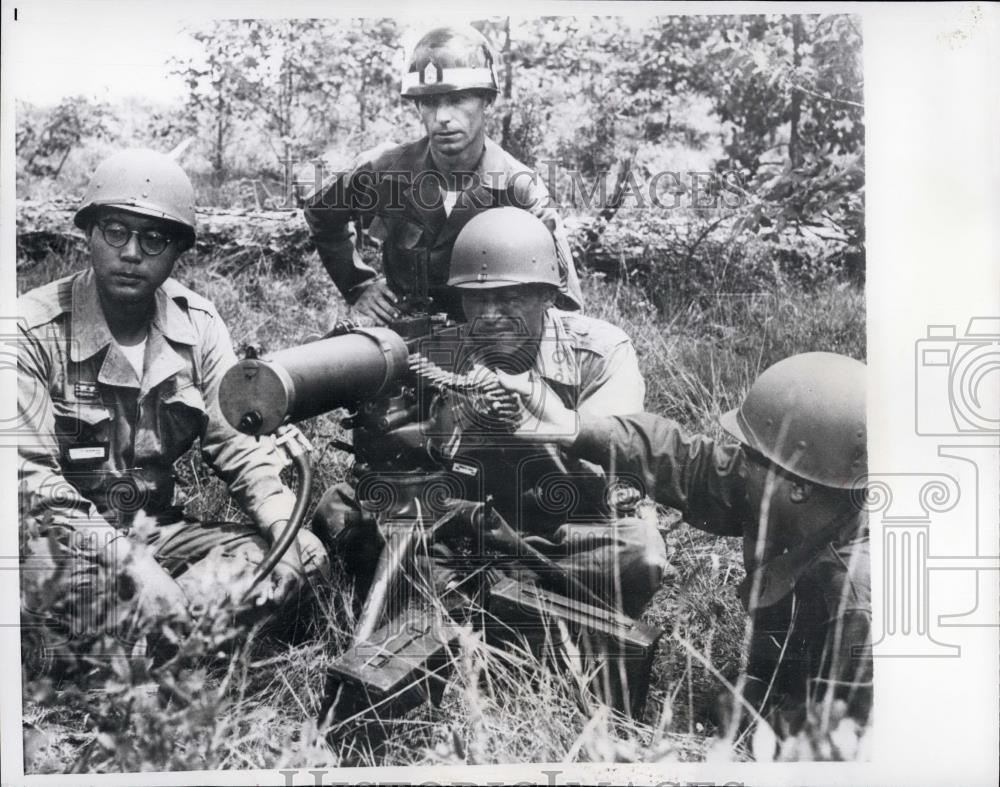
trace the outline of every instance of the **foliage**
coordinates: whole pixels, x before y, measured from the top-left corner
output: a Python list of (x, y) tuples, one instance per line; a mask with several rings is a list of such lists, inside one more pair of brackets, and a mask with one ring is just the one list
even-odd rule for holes
[[(864, 213), (864, 134), (859, 37), (853, 19), (842, 15), (696, 16), (492, 18), (478, 24), (504, 51), (501, 98), (489, 120), (489, 133), (546, 178), (582, 266), (589, 313), (620, 326), (633, 338), (647, 382), (647, 408), (719, 438), (718, 415), (736, 405), (760, 370), (795, 351), (830, 350), (864, 359)], [(402, 764), (550, 761), (664, 761), (713, 758), (846, 759), (865, 756), (866, 733), (834, 714), (817, 714), (799, 736), (730, 741), (713, 725), (714, 700), (741, 668), (745, 618), (733, 591), (742, 574), (739, 544), (673, 525), (660, 517), (673, 570), (646, 615), (666, 628), (645, 725), (612, 718), (599, 708), (584, 713), (573, 697), (573, 677), (531, 668), (532, 678), (495, 660), (470, 636), (440, 709), (422, 708), (403, 720), (382, 752), (352, 750), (345, 738), (326, 741), (314, 723), (329, 658), (343, 649), (350, 626), (350, 593), (340, 586), (319, 604), (319, 627), (293, 641), (258, 631), (232, 644), (222, 618), (184, 642), (177, 670), (158, 673), (147, 659), (105, 659), (67, 684), (27, 679), (25, 715), (34, 742), (25, 752), (34, 771), (222, 768), (332, 766), (346, 762)], [(388, 19), (225, 20), (189, 31), (202, 53), (173, 65), (189, 86), (184, 107), (108, 107), (67, 99), (60, 110), (18, 105), (18, 197), (54, 189), (78, 194), (94, 164), (114, 146), (145, 144), (167, 151), (194, 137), (182, 161), (195, 180), (201, 205), (272, 208), (288, 193), (286, 161), (324, 158), (338, 170), (374, 143), (418, 137), (420, 126), (397, 94), (402, 30)], [(265, 222), (237, 211), (202, 211), (203, 241), (183, 258), (175, 275), (217, 304), (237, 347), (251, 342), (275, 350), (323, 331), (345, 307), (305, 239), (301, 217), (291, 212)], [(193, 451), (174, 468), (191, 514), (228, 519), (239, 517), (225, 489)], [(20, 292), (87, 264), (78, 245), (44, 239), (32, 264), (19, 267)], [(304, 425), (318, 453), (315, 495), (344, 477), (347, 460), (329, 444), (345, 436), (334, 413)], [(734, 177), (708, 184), (700, 203), (695, 175)], [(247, 225), (241, 234), (216, 235), (224, 219)], [(163, 703), (164, 687), (194, 700)], [(77, 119), (45, 133), (61, 112)], [(649, 199), (658, 182), (661, 203)]]
[(50, 110), (37, 110), (22, 102), (18, 103), (15, 147), (19, 165), (18, 172), (35, 177), (58, 178), (71, 151), (85, 139), (102, 139), (108, 136), (113, 120), (110, 106), (104, 103), (94, 103), (82, 96), (66, 97)]
[[(174, 72), (183, 76), (188, 87), (188, 109), (199, 118), (198, 123), (212, 129), (212, 167), (220, 182), (230, 167), (227, 157), (238, 123), (246, 124), (271, 152), (270, 160), (262, 163), (278, 172), (322, 151), (322, 144), (344, 127), (357, 124), (362, 133), (375, 114), (385, 110), (395, 76), (390, 57), (399, 34), (393, 19), (215, 20), (210, 27), (189, 32), (202, 49), (201, 56), (174, 61)], [(352, 104), (356, 114), (347, 113)]]
[[(864, 281), (864, 129), (860, 37), (855, 18), (843, 15), (768, 15), (490, 18), (477, 24), (504, 52), (500, 66), (501, 100), (488, 120), (488, 131), (519, 159), (539, 170), (557, 205), (587, 231), (577, 249), (580, 263), (614, 275), (636, 272), (650, 282), (671, 282), (693, 266), (695, 278), (735, 276), (740, 286), (772, 282), (771, 267), (790, 280), (816, 283), (829, 276)], [(205, 204), (261, 208), (289, 206), (296, 178), (307, 192), (321, 177), (348, 166), (358, 152), (390, 137), (401, 141), (420, 133), (414, 113), (397, 95), (403, 29), (392, 19), (219, 20), (188, 31), (199, 53), (171, 65), (189, 87), (186, 107), (170, 110), (132, 103), (112, 134), (116, 109), (70, 98), (49, 112), (19, 105), (18, 140), (20, 187), (61, 172), (73, 149), (112, 137), (116, 144), (147, 144), (167, 150), (187, 139), (196, 143), (184, 153)], [(725, 178), (728, 200), (707, 209), (697, 204), (696, 178)], [(712, 252), (722, 246), (752, 248), (753, 254), (721, 259)], [(648, 198), (666, 184), (666, 207)]]

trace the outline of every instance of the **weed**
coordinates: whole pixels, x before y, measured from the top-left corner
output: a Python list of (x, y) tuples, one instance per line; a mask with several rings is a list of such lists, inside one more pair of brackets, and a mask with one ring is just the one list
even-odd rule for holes
[[(222, 611), (179, 645), (176, 679), (147, 659), (110, 655), (69, 683), (28, 676), (24, 701), (27, 769), (32, 772), (282, 768), (391, 764), (700, 760), (711, 757), (746, 758), (751, 750), (764, 758), (849, 758), (865, 755), (866, 735), (841, 715), (817, 716), (803, 732), (768, 748), (766, 737), (734, 744), (714, 728), (714, 698), (740, 673), (746, 617), (734, 592), (743, 575), (740, 541), (713, 537), (682, 526), (664, 527), (672, 570), (643, 618), (667, 630), (655, 663), (646, 724), (618, 717), (597, 703), (581, 710), (577, 676), (497, 654), (472, 632), (462, 638), (452, 677), (439, 707), (422, 706), (392, 724), (392, 734), (378, 751), (316, 728), (328, 664), (347, 647), (352, 622), (350, 590), (340, 584), (318, 601), (306, 633), (248, 631), (233, 642)], [(808, 350), (831, 350), (864, 359), (864, 296), (854, 288), (834, 283), (808, 290), (781, 286), (750, 293), (706, 291), (694, 300), (592, 275), (584, 280), (590, 313), (622, 327), (633, 338), (647, 382), (647, 409), (678, 419), (687, 428), (719, 436), (718, 416), (737, 404), (759, 372), (781, 357)], [(311, 333), (322, 333), (344, 305), (316, 259), (295, 278), (272, 271), (264, 262), (223, 277), (205, 255), (192, 257), (175, 271), (180, 280), (215, 303), (237, 347), (254, 342), (272, 350), (301, 342)], [(207, 519), (240, 519), (224, 488), (195, 450), (178, 460), (176, 470), (189, 512)], [(301, 425), (317, 449), (313, 500), (344, 476), (350, 458), (328, 446), (331, 440), (346, 437), (335, 412)], [(18, 283), (22, 291), (82, 267), (82, 257), (53, 255), (23, 271)]]

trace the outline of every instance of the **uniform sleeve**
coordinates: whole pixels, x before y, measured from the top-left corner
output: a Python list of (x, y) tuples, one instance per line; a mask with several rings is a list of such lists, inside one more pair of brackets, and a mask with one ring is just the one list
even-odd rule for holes
[(202, 354), (202, 387), (208, 410), (208, 421), (201, 439), (201, 448), (206, 461), (227, 485), (232, 496), (262, 530), (277, 521), (289, 519), (295, 500), (294, 494), (282, 483), (279, 475), (285, 463), (272, 437), (255, 438), (238, 432), (226, 421), (220, 409), (218, 393), (222, 377), (237, 361), (228, 331), (218, 315), (206, 315), (199, 350)]
[(607, 355), (587, 355), (582, 362), (587, 368), (581, 370), (581, 378), (587, 382), (578, 397), (576, 410), (582, 416), (597, 416), (624, 415), (642, 412), (644, 408), (645, 382), (639, 368), (636, 352), (631, 341), (621, 341)]
[(804, 580), (818, 587), (824, 597), (828, 618), (825, 624), (826, 638), (818, 676), (814, 678), (817, 690), (829, 689), (838, 697), (848, 701), (851, 714), (859, 718), (867, 717), (872, 705), (871, 606), (870, 545), (865, 536), (845, 545), (827, 547)]
[(518, 200), (521, 206), (543, 221), (552, 234), (555, 242), (562, 283), (560, 289), (560, 296), (557, 300), (556, 307), (568, 311), (583, 310), (584, 300), (578, 276), (575, 267), (567, 234), (559, 214), (552, 205), (550, 194), (541, 179), (523, 172), (524, 176), (515, 179)]
[(49, 351), (54, 349), (54, 342), (45, 341), (31, 331), (21, 328), (18, 352), (18, 424), (21, 434), (18, 445), (19, 455), (19, 491), (22, 527), (34, 522), (50, 532), (50, 528), (67, 529), (72, 533), (75, 547), (85, 554), (95, 556), (102, 554), (106, 545), (118, 536), (117, 530), (99, 514), (95, 506), (65, 478), (60, 461), (60, 451), (56, 435), (54, 410), (49, 387), (53, 360)]
[(349, 174), (339, 173), (330, 185), (325, 185), (308, 201), (304, 210), (304, 216), (322, 263), (339, 290), (349, 304), (355, 303), (363, 291), (377, 276), (376, 271), (364, 262), (356, 247), (356, 234), (353, 223), (358, 208), (366, 206), (361, 197), (371, 200), (375, 196), (368, 192), (359, 195), (354, 187), (358, 170)]
[(674, 421), (647, 413), (602, 418), (583, 418), (578, 436), (569, 452), (617, 473), (628, 473), (641, 478), (648, 494), (658, 502), (679, 509), (689, 524), (716, 535), (743, 536), (746, 517), (743, 504), (742, 481), (737, 471), (740, 459), (739, 447), (719, 446), (709, 437), (686, 434)]

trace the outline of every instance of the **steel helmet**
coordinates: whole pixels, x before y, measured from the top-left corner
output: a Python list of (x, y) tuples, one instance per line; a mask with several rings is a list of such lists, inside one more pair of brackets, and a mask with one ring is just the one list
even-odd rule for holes
[(448, 286), (463, 288), (495, 288), (526, 284), (544, 284), (559, 288), (560, 282), (558, 260), (553, 236), (542, 221), (527, 211), (510, 206), (484, 210), (466, 223), (455, 240), (451, 256)]
[(787, 471), (805, 480), (829, 487), (846, 489), (864, 487), (867, 469), (866, 404), (866, 367), (862, 362), (837, 354), (825, 352), (812, 352), (785, 358), (764, 371), (751, 387), (741, 406), (723, 415), (721, 421), (723, 428), (740, 441)]
[(180, 226), (185, 249), (194, 244), (195, 236), (194, 188), (187, 175), (176, 162), (164, 154), (146, 149), (129, 149), (113, 155), (100, 164), (91, 179), (80, 207), (74, 217), (75, 226), (86, 230), (93, 221), (93, 213), (100, 207), (118, 207), (130, 212), (162, 219)]
[(472, 27), (453, 26), (437, 28), (426, 33), (417, 43), (402, 78), (401, 95), (405, 98), (415, 99), (423, 96), (449, 93), (464, 90), (479, 90), (497, 94), (498, 90), (493, 51), (487, 39)]

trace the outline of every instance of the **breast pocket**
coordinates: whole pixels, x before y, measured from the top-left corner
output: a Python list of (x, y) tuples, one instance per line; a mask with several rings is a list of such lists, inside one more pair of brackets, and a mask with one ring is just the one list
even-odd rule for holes
[(176, 389), (162, 399), (160, 409), (160, 419), (161, 437), (164, 453), (169, 455), (168, 459), (171, 461), (185, 452), (193, 444), (194, 440), (203, 434), (208, 422), (207, 407), (203, 396), (197, 385), (190, 383)]
[(112, 441), (113, 434), (112, 415), (111, 410), (100, 404), (54, 399), (53, 405), (56, 435), (61, 454), (60, 458), (61, 472), (60, 477), (51, 479), (57, 486), (50, 493), (59, 496), (58, 483), (67, 482), (85, 496), (92, 499), (100, 488), (105, 472), (112, 463), (113, 446)]
[[(111, 430), (112, 412), (103, 405), (70, 400), (53, 399), (53, 408), (57, 439), (66, 459), (74, 461), (91, 461), (108, 458), (107, 450), (111, 440)], [(102, 457), (96, 457), (97, 446), (104, 446), (104, 453)]]

